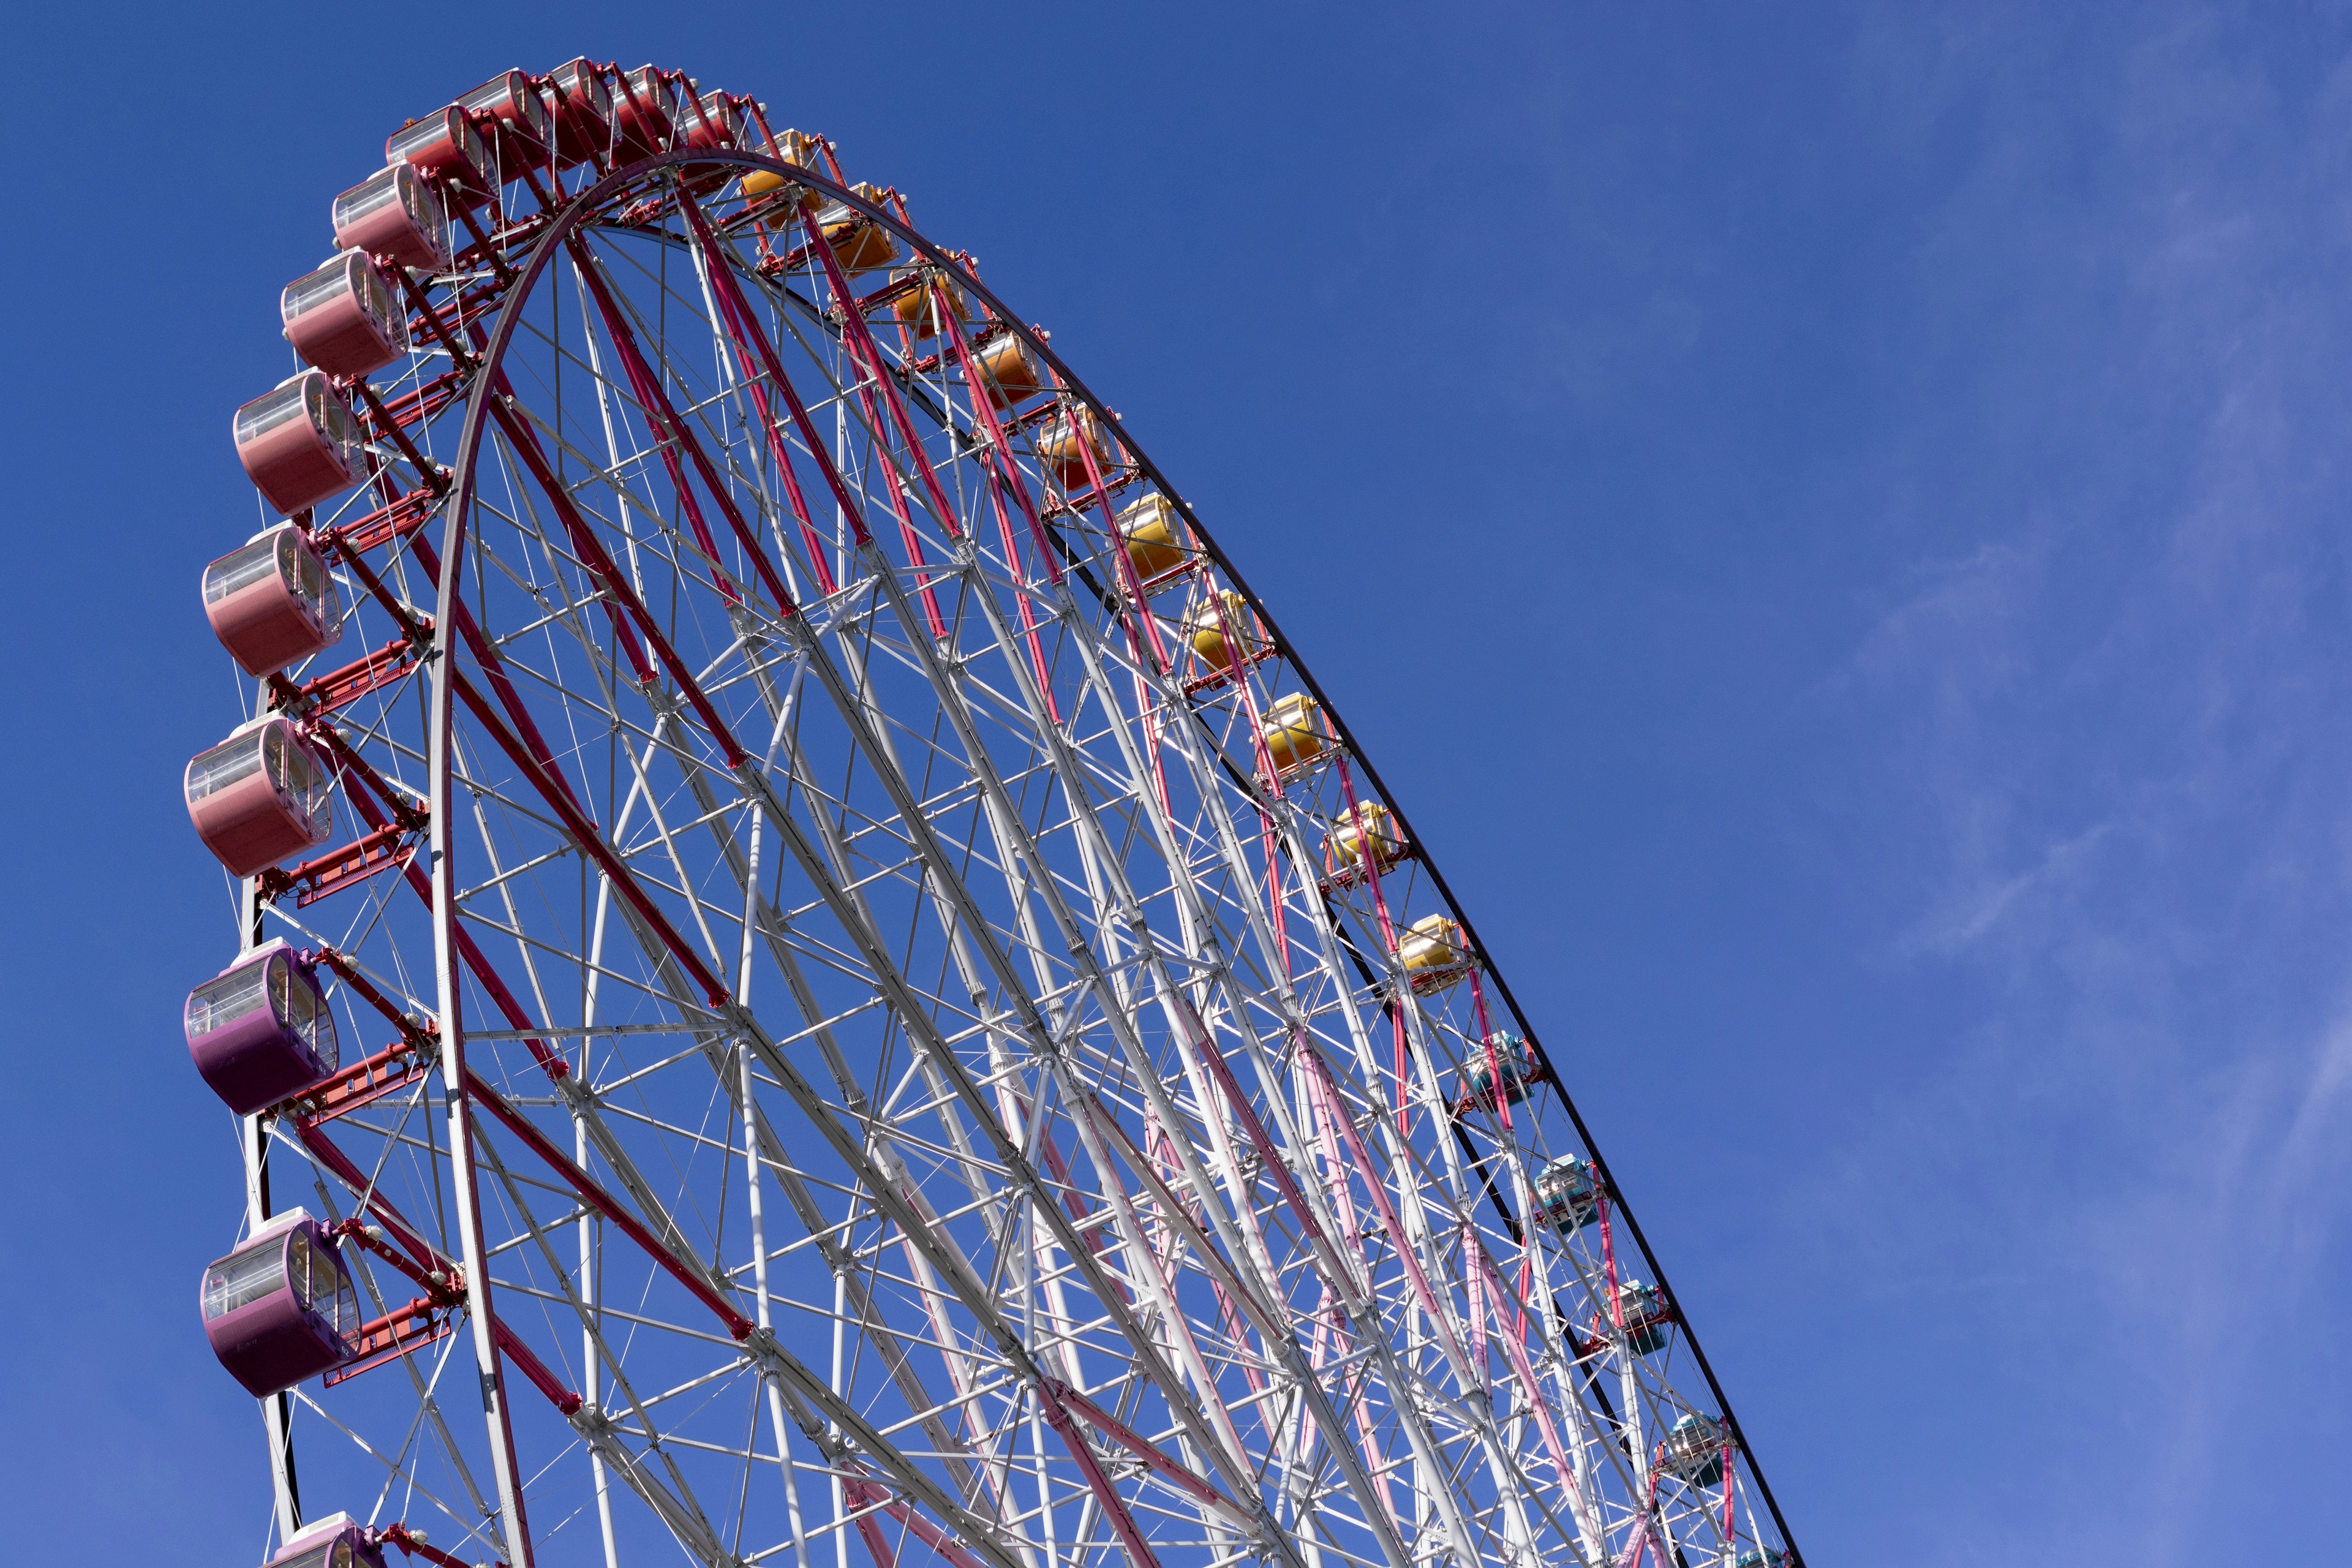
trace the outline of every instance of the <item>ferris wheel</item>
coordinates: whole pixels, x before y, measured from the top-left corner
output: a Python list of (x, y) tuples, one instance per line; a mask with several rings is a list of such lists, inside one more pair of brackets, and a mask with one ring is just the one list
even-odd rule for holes
[(188, 996), (184, 1029), (201, 1079), (241, 1119), (247, 1218), (201, 1281), (205, 1332), (224, 1370), (259, 1402), (270, 1469), (257, 1560), (337, 1568), (391, 1561), (1075, 1568), (1777, 1565), (1798, 1561), (1752, 1453), (1556, 1069), (1380, 777), (1232, 563), (1129, 432), (961, 255), (922, 236), (897, 190), (849, 180), (826, 137), (773, 128), (763, 104), (652, 66), (626, 71), (578, 59), (543, 77), (511, 70), (392, 134), (380, 166), (331, 202), (336, 255), (280, 294), (296, 374), (236, 410), (232, 436), (270, 522), (204, 571), (204, 607), (252, 697), (184, 775), (192, 825), (241, 889), (236, 951)]

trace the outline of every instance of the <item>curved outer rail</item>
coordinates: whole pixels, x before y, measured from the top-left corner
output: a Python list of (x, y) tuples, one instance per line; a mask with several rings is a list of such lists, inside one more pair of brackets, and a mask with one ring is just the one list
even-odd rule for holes
[[(1108, 428), (1116, 427), (1111, 410), (1049, 345), (955, 256), (881, 205), (811, 170), (754, 153), (702, 150), (668, 153), (617, 170), (573, 199), (534, 246), (509, 291), (484, 353), (484, 364), (495, 368), (510, 341), (531, 287), (572, 231), (590, 219), (614, 193), (633, 187), (666, 168), (719, 164), (775, 174), (818, 192), (886, 228), (983, 304), (1060, 378), (1061, 385)], [(1580, 1112), (1496, 963), (1479, 941), (1471, 916), (1454, 894), (1399, 798), (1391, 790), (1265, 602), (1139, 443), (1121, 427), (1117, 438), (1140, 470), (1180, 511), (1186, 524), (1262, 621), (1282, 655), (1320, 705), (1345, 746), (1397, 819), (1544, 1069), (1645, 1263), (1670, 1301), (1679, 1300)], [(438, 626), (452, 627), (466, 517), (489, 404), (485, 375), (470, 399), (454, 470), (456, 500), (445, 521)], [(1796, 1552), (1792, 1534), (1688, 1316), (1677, 1315), (1682, 1332), (1784, 1541)], [(456, 915), (446, 898), (449, 870), (448, 813), (442, 809), (449, 782), (446, 751), (434, 765), (436, 917), (454, 938)], [(450, 713), (450, 683), (436, 681), (433, 737), (443, 743)], [(460, 1034), (454, 1010), (454, 972), (444, 968), (444, 1038)], [(439, 632), (436, 649), (448, 669), (449, 632)]]

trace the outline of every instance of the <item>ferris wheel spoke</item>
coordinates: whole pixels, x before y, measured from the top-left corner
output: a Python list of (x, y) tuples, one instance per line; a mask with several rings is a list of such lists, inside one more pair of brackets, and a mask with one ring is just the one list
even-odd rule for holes
[[(496, 166), (454, 186), (398, 163), (373, 185), (446, 195), (466, 226), (454, 262), (426, 227), (335, 276), (391, 278), (411, 343), (323, 389), (349, 403), (362, 483), (300, 513), (298, 538), (333, 567), (320, 624), (375, 651), (297, 660), (266, 689), (358, 823), (246, 903), (326, 970), (343, 1027), (395, 1034), (278, 1110), (274, 1138), (308, 1166), (377, 1324), (331, 1395), (383, 1500), (461, 1495), (498, 1519), (475, 1537), (512, 1561), (594, 1509), (608, 1568), (653, 1531), (711, 1565), (925, 1552), (954, 1568), (1210, 1568), (1267, 1556), (1297, 1568), (1467, 1568), (1698, 1555), (1784, 1568), (1748, 1506), (1761, 1479), (1669, 1297), (1625, 1273), (1641, 1243), (1541, 1052), (1495, 1027), (1499, 981), (1372, 779), (1254, 597), (1110, 414), (959, 259), (915, 234), (896, 192), (845, 187), (829, 142), (770, 135), (759, 106), (650, 68), (621, 78), (580, 61), (541, 81), (513, 72), (409, 136), (477, 137)], [(489, 1477), (435, 1393), (463, 1337), (484, 1379)], [(536, 114), (571, 127), (570, 167), (520, 174)], [(508, 1413), (502, 1364), (562, 1417)], [(436, 1303), (412, 1323), (389, 1268)], [(692, 130), (698, 150), (634, 158)], [(731, 151), (756, 125), (775, 160)]]

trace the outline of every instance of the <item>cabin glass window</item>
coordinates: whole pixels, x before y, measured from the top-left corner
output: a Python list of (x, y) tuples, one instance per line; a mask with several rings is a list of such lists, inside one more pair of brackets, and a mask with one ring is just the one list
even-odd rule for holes
[(394, 163), (335, 198), (332, 215), (334, 227), (343, 228), (396, 201), (405, 200), (414, 185), (413, 174), (404, 182), (402, 175), (404, 165)]
[(271, 769), (272, 779), (282, 794), (310, 821), (315, 825), (325, 807), (332, 779), (307, 748), (287, 741), (283, 731), (274, 727), (267, 732), (275, 748)]
[(214, 1031), (250, 1014), (263, 1005), (266, 979), (260, 968), (248, 966), (217, 978), (194, 990), (186, 1003), (184, 1026), (191, 1038)]
[(187, 800), (193, 803), (236, 784), (260, 770), (264, 763), (263, 747), (259, 737), (249, 734), (233, 739), (201, 754), (189, 764), (185, 784)]
[(286, 1241), (280, 1237), (234, 1254), (214, 1265), (205, 1276), (202, 1300), (204, 1317), (208, 1322), (278, 1291), (286, 1284)]
[(281, 319), (289, 324), (302, 315), (350, 291), (352, 285), (352, 269), (360, 258), (347, 253), (288, 285), (281, 295)]
[(235, 440), (241, 447), (302, 415), (313, 384), (308, 375), (294, 380), (240, 407), (235, 420)]
[(277, 997), (277, 1016), (290, 1030), (302, 1037), (321, 1067), (331, 1071), (338, 1065), (338, 1043), (331, 1014), (320, 994), (310, 984), (291, 976), (291, 964), (287, 965), (289, 978), (283, 993)]
[(204, 579), (204, 598), (206, 605), (215, 603), (274, 574), (285, 547), (285, 533), (276, 537), (258, 540), (208, 565)]
[(448, 118), (446, 112), (428, 117), (394, 133), (388, 142), (388, 157), (406, 163), (412, 155), (446, 139), (448, 134)]
[(299, 545), (290, 527), (278, 531), (278, 571), (281, 578), (315, 624), (325, 629), (336, 617), (332, 583), (320, 556)]
[(361, 444), (358, 430), (348, 407), (340, 397), (328, 394), (322, 376), (316, 384), (319, 400), (314, 417), (318, 429), (330, 443), (343, 450), (347, 458), (350, 449)]

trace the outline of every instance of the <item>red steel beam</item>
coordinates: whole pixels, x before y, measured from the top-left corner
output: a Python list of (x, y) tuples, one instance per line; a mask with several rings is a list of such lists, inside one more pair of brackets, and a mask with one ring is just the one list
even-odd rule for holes
[(757, 1326), (734, 1310), (709, 1281), (688, 1268), (654, 1237), (648, 1230), (504, 1099), (468, 1068), (465, 1078), (467, 1097), (484, 1108), (570, 1184), (582, 1199), (603, 1214), (718, 1316), (738, 1342), (749, 1336)]

